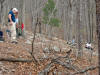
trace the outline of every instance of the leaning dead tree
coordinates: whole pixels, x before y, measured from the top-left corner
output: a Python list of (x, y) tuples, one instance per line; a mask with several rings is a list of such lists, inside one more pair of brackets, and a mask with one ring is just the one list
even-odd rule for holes
[(38, 27), (39, 22), (39, 18), (37, 16), (37, 20), (35, 26), (34, 34), (32, 42), (32, 50), (31, 54), (35, 63), (38, 64), (38, 62), (34, 55), (34, 46), (36, 35), (37, 25)]

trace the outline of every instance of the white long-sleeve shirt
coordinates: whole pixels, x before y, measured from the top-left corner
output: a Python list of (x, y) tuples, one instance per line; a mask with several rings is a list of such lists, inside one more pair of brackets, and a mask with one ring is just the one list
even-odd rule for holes
[(87, 43), (86, 46), (87, 47), (91, 47), (91, 44)]
[(18, 17), (17, 19), (16, 17), (16, 23), (20, 22), (19, 21)]

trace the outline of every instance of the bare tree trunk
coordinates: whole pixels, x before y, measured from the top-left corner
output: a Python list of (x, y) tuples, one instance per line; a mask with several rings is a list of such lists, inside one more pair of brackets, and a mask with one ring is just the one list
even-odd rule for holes
[(22, 34), (25, 38), (25, 2), (27, 1), (23, 0), (22, 3), (23, 1), (22, 5), (23, 3), (22, 8), (22, 23), (24, 24), (24, 28), (22, 32)]
[[(96, 0), (96, 4), (97, 10), (96, 9), (97, 13), (96, 11), (97, 16), (96, 14), (97, 18), (97, 29), (98, 41), (98, 65), (100, 65), (100, 11), (99, 13), (100, 9), (99, 11), (100, 5), (100, 1), (98, 0)], [(100, 66), (99, 69), (99, 74), (97, 75), (100, 75)]]
[[(98, 59), (99, 60), (98, 63), (100, 66), (100, 17), (100, 13), (96, 15), (99, 16), (98, 20), (99, 18), (98, 22), (99, 20), (99, 23), (97, 24), (97, 28), (98, 38), (98, 56), (99, 54)], [(100, 67), (99, 69), (99, 75), (100, 75)]]
[(3, 4), (5, 0), (0, 0), (0, 22), (2, 25), (2, 19), (3, 15), (2, 17), (3, 10), (3, 6), (4, 8)]
[(81, 24), (80, 15), (81, 17), (80, 10), (81, 6), (80, 6), (81, 4), (81, 0), (78, 0), (77, 3), (77, 22), (78, 26), (77, 33), (78, 35), (77, 36), (78, 40), (77, 38), (78, 44), (78, 57), (82, 57), (82, 48), (81, 45), (82, 47), (81, 42)]

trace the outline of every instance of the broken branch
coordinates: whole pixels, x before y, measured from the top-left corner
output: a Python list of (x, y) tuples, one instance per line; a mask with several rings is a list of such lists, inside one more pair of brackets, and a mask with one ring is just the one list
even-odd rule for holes
[(12, 58), (0, 58), (0, 61), (4, 61), (11, 62), (33, 62), (32, 58), (31, 60), (27, 59), (23, 59), (19, 58), (16, 59)]
[(94, 70), (100, 67), (100, 66), (94, 66), (96, 67), (92, 66), (91, 67), (87, 67), (87, 68), (78, 72), (72, 74), (72, 75), (81, 74), (86, 72), (90, 70), (90, 71), (93, 70)]

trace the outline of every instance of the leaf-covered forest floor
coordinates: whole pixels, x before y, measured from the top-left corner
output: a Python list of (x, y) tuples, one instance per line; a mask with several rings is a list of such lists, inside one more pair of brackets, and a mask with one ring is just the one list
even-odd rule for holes
[[(77, 50), (76, 46), (69, 45), (65, 40), (59, 39), (55, 37), (52, 38), (52, 40), (48, 39), (45, 35), (39, 34), (37, 32), (34, 46), (34, 55), (37, 60), (40, 63), (37, 65), (33, 62), (16, 62), (0, 61), (0, 71), (0, 75), (44, 75), (43, 72), (44, 71), (48, 70), (49, 71), (47, 75), (73, 75), (75, 73), (80, 72), (85, 70), (87, 71), (86, 72), (81, 74), (81, 73), (75, 75), (98, 75), (98, 70), (97, 68), (93, 70), (92, 69), (86, 70), (90, 67), (94, 67), (98, 65), (98, 61), (97, 48), (95, 47), (93, 51), (85, 49), (83, 44), (83, 57), (80, 59), (76, 57), (77, 55)], [(12, 59), (20, 59), (31, 60), (32, 58), (31, 54), (30, 53), (32, 49), (31, 44), (32, 39), (34, 35), (29, 34), (29, 32), (27, 32), (27, 37), (25, 38), (18, 38), (18, 44), (13, 44), (9, 41), (6, 36), (5, 38), (6, 38), (5, 42), (1, 43), (0, 44), (0, 59), (1, 61), (1, 58)], [(91, 52), (92, 54), (92, 59), (91, 56)], [(52, 66), (50, 66), (51, 64), (52, 62)], [(59, 58), (60, 57), (62, 58)], [(60, 59), (57, 59), (58, 58)]]

